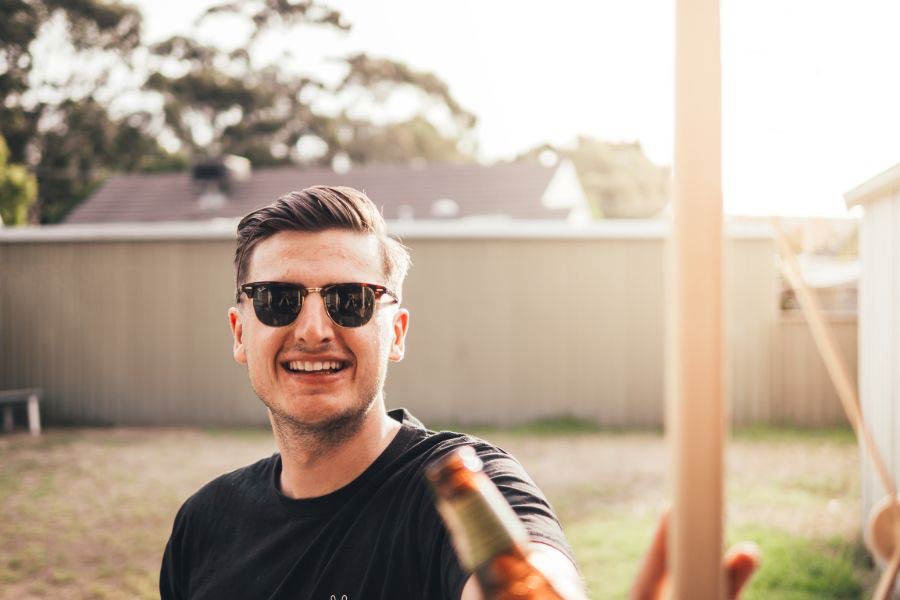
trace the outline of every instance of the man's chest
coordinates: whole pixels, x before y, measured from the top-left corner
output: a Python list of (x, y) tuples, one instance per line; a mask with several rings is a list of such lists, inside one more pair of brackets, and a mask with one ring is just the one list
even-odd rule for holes
[(192, 598), (302, 598), (330, 600), (332, 596), (349, 600), (387, 598), (396, 599), (421, 597), (422, 590), (430, 586), (429, 550), (421, 545), (430, 545), (428, 528), (409, 505), (401, 502), (375, 502), (361, 508), (349, 506), (333, 515), (310, 518), (288, 518), (256, 519), (224, 526), (208, 535), (208, 544), (199, 548), (192, 562), (189, 586)]

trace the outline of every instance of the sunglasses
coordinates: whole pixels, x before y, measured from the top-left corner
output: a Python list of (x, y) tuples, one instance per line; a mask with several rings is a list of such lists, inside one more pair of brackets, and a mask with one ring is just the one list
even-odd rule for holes
[(328, 315), (332, 322), (341, 327), (348, 328), (361, 327), (370, 321), (374, 313), (376, 302), (384, 295), (390, 296), (394, 303), (399, 303), (399, 298), (384, 286), (364, 283), (341, 283), (328, 285), (320, 288), (309, 288), (296, 284), (277, 282), (257, 282), (241, 285), (239, 289), (252, 300), (255, 314), (259, 321), (267, 326), (278, 327), (289, 325), (295, 321), (300, 312), (305, 298), (311, 293), (318, 293), (322, 298)]

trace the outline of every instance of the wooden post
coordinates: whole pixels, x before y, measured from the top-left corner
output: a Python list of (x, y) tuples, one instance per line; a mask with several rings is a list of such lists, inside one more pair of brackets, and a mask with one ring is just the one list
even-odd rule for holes
[(719, 0), (677, 0), (676, 22), (675, 133), (674, 172), (674, 218), (671, 248), (667, 428), (673, 453), (672, 471), (674, 490), (668, 550), (673, 599), (724, 599), (725, 590), (722, 560), (723, 445), (724, 429), (722, 351), (722, 243), (720, 61)]
[(40, 415), (39, 410), (39, 402), (37, 394), (32, 394), (28, 397), (27, 404), (28, 421), (30, 433), (33, 435), (40, 435), (41, 431)]
[(14, 422), (13, 407), (11, 406), (7, 405), (3, 407), (3, 430), (6, 432), (11, 432), (14, 426)]

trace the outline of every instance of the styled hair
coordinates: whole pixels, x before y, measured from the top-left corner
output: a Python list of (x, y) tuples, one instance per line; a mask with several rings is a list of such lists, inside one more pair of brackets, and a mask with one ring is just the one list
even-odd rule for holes
[(408, 250), (397, 240), (388, 235), (384, 219), (376, 206), (364, 193), (349, 187), (314, 186), (303, 190), (290, 192), (269, 205), (255, 210), (243, 217), (237, 226), (237, 245), (234, 261), (236, 269), (236, 299), (240, 302), (240, 286), (244, 284), (250, 259), (257, 244), (281, 231), (319, 232), (331, 229), (344, 230), (373, 234), (378, 239), (382, 255), (383, 269), (392, 290), (399, 295), (411, 262)]

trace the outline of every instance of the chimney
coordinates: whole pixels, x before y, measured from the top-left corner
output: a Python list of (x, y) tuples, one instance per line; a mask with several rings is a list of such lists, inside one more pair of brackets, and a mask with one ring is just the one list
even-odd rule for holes
[(219, 208), (225, 204), (229, 193), (236, 182), (244, 181), (249, 178), (251, 171), (251, 164), (248, 159), (234, 155), (226, 155), (222, 156), (206, 158), (194, 164), (191, 171), (192, 181), (199, 206), (205, 210), (211, 210)]

